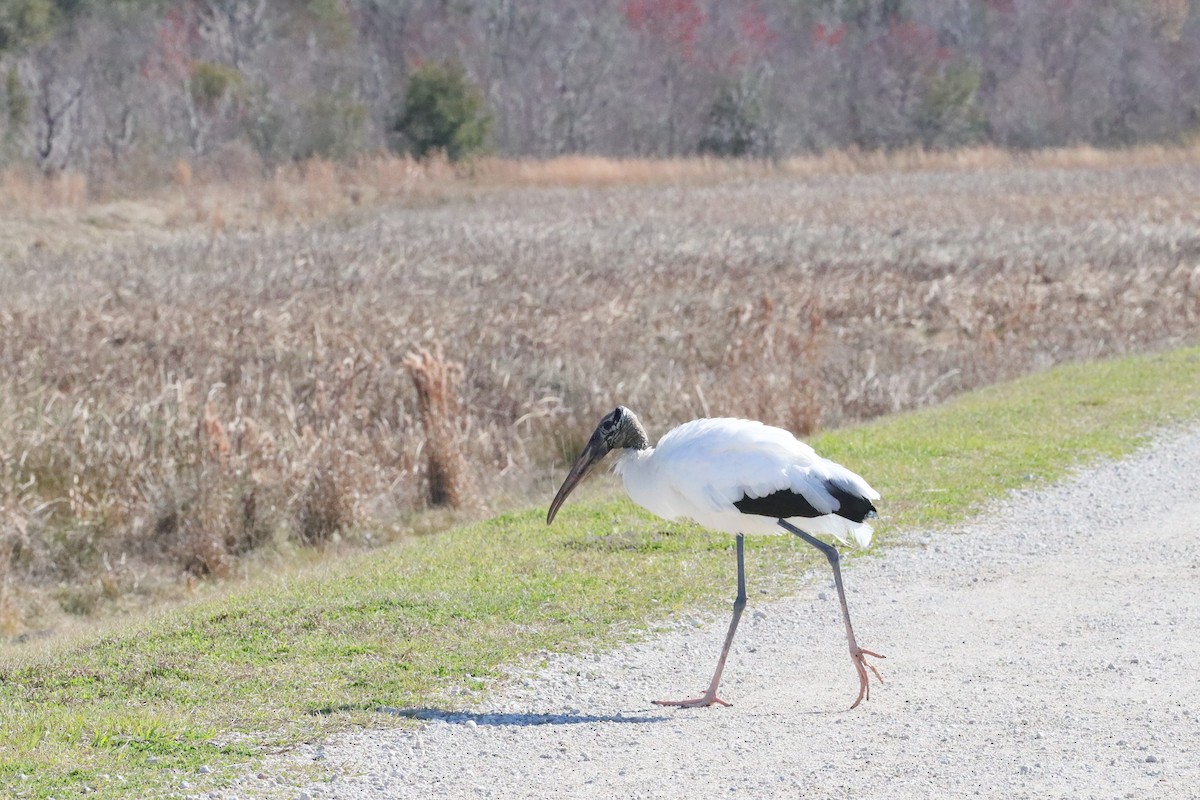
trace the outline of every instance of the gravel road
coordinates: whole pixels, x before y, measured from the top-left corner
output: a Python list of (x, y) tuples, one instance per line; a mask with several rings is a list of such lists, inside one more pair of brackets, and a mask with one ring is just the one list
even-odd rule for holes
[[(545, 664), (518, 675), (509, 688), (468, 713), (420, 712), (421, 731), (356, 731), (286, 755), (276, 767), (313, 764), (325, 779), (291, 795), (310, 798), (805, 798), (1050, 797), (1095, 798), (1200, 798), (1200, 429), (1163, 437), (1131, 458), (1094, 469), (1047, 490), (1016, 493), (979, 521), (952, 532), (914, 533), (879, 557), (852, 560), (845, 574), (859, 643), (887, 655), (869, 701), (848, 712), (857, 688), (831, 583), (823, 570), (787, 600), (755, 602), (753, 561), (747, 565), (752, 599), (730, 658), (722, 693), (731, 708), (676, 710), (651, 706), (650, 699), (699, 693), (708, 679), (728, 620), (724, 613), (616, 652), (550, 657)], [(248, 778), (236, 791), (253, 796), (256, 780)], [(733, 597), (733, 557), (729, 585), (712, 587)]]

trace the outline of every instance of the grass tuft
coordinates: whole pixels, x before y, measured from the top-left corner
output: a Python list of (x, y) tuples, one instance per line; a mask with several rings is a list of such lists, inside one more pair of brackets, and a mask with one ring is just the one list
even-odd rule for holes
[(352, 514), (345, 489), (338, 477), (335, 459), (329, 454), (316, 462), (302, 490), (300, 498), (296, 533), (300, 543), (307, 545), (321, 545), (331, 543), (352, 525)]
[(440, 347), (433, 351), (421, 349), (407, 355), (403, 362), (416, 388), (418, 406), (425, 435), (424, 443), (429, 503), (434, 506), (448, 506), (459, 509), (471, 503), (473, 494), (467, 463), (459, 443), (461, 436), (459, 429), (463, 417), (458, 385), (463, 375), (463, 365), (444, 358)]

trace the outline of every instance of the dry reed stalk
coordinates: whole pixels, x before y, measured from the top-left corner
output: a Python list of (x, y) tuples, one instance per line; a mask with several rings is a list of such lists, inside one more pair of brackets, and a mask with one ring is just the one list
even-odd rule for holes
[(800, 363), (796, 365), (800, 371), (794, 404), (791, 409), (791, 426), (794, 432), (804, 435), (809, 435), (819, 429), (822, 415), (820, 366), (824, 361), (824, 332), (825, 319), (823, 310), (815, 302), (809, 311), (807, 336), (800, 348)]
[[(698, 391), (702, 385), (710, 385), (711, 405), (722, 412), (753, 417), (779, 425), (802, 435), (810, 434), (819, 427), (823, 416), (824, 384), (822, 369), (826, 362), (825, 311), (819, 299), (805, 300), (793, 308), (782, 306), (765, 293), (755, 300), (742, 303), (728, 313), (729, 325), (723, 336), (715, 340), (723, 349), (720, 380), (712, 381), (712, 372), (693, 378)], [(693, 363), (706, 363), (705, 349), (697, 340)]]
[[(336, 462), (331, 452), (327, 452), (322, 456), (318, 457), (308, 476), (300, 497), (297, 521), (297, 536), (302, 544), (320, 546), (336, 541), (337, 537), (351, 525), (352, 513), (344, 482), (339, 475)], [(242, 500), (244, 512), (250, 519), (255, 512), (253, 505), (255, 501), (254, 495), (250, 495)]]
[(193, 172), (191, 164), (185, 159), (180, 158), (176, 161), (173, 175), (176, 185), (182, 189), (186, 190), (191, 186), (193, 179)]
[(228, 466), (231, 447), (227, 433), (217, 413), (215, 404), (210, 400), (205, 403), (197, 432), (202, 435), (205, 442), (209, 458), (220, 467)]
[(408, 354), (403, 361), (416, 388), (421, 419), (426, 438), (425, 447), (430, 505), (460, 508), (473, 503), (474, 495), (465, 457), (461, 449), (456, 424), (461, 414), (461, 405), (457, 385), (463, 373), (462, 365), (444, 358), (438, 346), (433, 352), (423, 348)]
[(55, 174), (47, 180), (48, 195), (52, 204), (58, 207), (64, 207), (76, 209), (82, 208), (86, 204), (88, 197), (88, 181), (86, 176), (81, 173), (70, 171)]
[[(233, 557), (228, 546), (223, 532), (216, 527), (218, 521), (213, 514), (203, 513), (194, 525), (190, 525), (177, 558), (182, 561), (185, 571), (197, 577), (213, 576), (218, 577), (225, 577), (229, 574), (233, 564)], [(209, 500), (205, 496), (200, 502)]]
[(23, 628), (24, 616), (15, 599), (11, 584), (13, 572), (12, 557), (16, 544), (10, 536), (0, 540), (0, 636), (10, 637), (20, 633)]
[[(27, 216), (32, 212), (44, 212), (51, 209), (82, 209), (88, 202), (88, 178), (81, 173), (72, 171), (44, 174), (28, 169), (10, 167), (0, 172), (0, 208), (9, 208)], [(11, 215), (5, 212), (0, 218)]]

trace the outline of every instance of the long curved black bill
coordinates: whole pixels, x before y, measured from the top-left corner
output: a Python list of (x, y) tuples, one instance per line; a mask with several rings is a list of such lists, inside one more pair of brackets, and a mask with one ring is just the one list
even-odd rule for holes
[(574, 463), (552, 502), (547, 515), (547, 525), (551, 524), (559, 509), (573, 489), (608, 452), (608, 448), (605, 444), (603, 439), (597, 431), (590, 439)]

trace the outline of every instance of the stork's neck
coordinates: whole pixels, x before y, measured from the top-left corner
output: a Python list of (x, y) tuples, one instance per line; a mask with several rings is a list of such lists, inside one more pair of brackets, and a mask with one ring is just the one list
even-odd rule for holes
[(656, 515), (669, 520), (677, 517), (678, 513), (669, 503), (674, 494), (663, 482), (661, 471), (655, 468), (656, 464), (653, 458), (656, 449), (648, 445), (642, 449), (621, 449), (613, 470), (622, 476), (625, 489), (632, 500), (638, 505)]
[(624, 474), (631, 465), (645, 463), (655, 452), (654, 448), (647, 444), (641, 448), (624, 448), (615, 452), (616, 458), (612, 470), (617, 474)]

